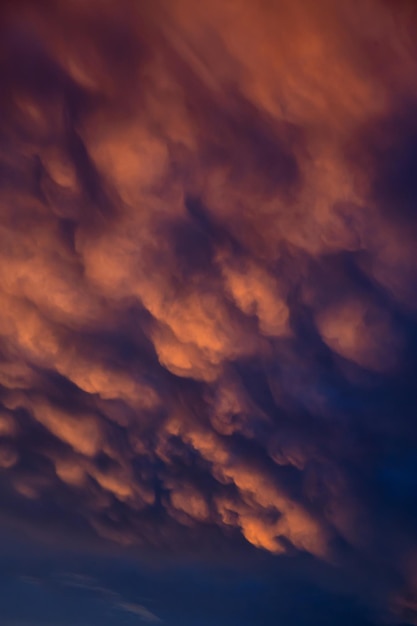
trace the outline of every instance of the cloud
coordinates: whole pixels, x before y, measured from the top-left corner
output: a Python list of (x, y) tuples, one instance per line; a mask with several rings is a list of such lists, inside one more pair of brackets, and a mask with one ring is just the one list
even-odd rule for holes
[(157, 616), (141, 605), (130, 603), (122, 602), (118, 604), (119, 608), (127, 612), (140, 617), (144, 621), (150, 623), (160, 623), (161, 621)]
[(158, 623), (162, 621), (156, 615), (140, 604), (128, 602), (117, 592), (102, 585), (94, 578), (88, 575), (71, 573), (66, 573), (60, 576), (60, 581), (63, 586), (75, 589), (85, 590), (97, 595), (107, 602), (111, 602), (114, 609), (125, 611), (133, 615), (139, 616), (143, 621), (151, 623)]
[[(417, 440), (415, 416), (417, 231), (415, 225), (415, 11), (406, 0), (394, 4), (373, 0), (357, 4), (321, 1), (200, 2), (159, 0), (151, 5), (111, 1), (104, 3), (7, 3), (2, 7), (0, 161), (0, 482), (5, 518), (39, 528), (109, 540), (143, 550), (209, 550), (216, 537), (237, 550), (262, 549), (277, 555), (305, 553), (349, 572), (352, 580), (364, 565), (388, 587), (386, 615), (415, 604), (414, 560), (416, 511), (411, 496), (415, 466), (410, 460)], [(136, 613), (149, 621), (153, 615), (138, 605)]]

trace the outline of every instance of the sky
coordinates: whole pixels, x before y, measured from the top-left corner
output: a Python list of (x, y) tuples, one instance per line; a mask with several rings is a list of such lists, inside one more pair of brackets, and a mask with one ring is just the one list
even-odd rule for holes
[(4, 0), (0, 15), (0, 626), (131, 626), (151, 623), (172, 626), (417, 626), (417, 4), (412, 0), (74, 0)]

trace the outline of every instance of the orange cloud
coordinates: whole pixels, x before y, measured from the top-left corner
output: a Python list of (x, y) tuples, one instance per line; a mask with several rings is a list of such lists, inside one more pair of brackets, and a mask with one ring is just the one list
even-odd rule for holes
[(214, 526), (225, 541), (241, 541), (276, 554), (302, 552), (339, 564), (364, 561), (379, 569), (378, 551), (387, 550), (387, 580), (404, 575), (406, 546), (396, 539), (408, 514), (398, 496), (393, 533), (380, 529), (382, 493), (401, 471), (388, 471), (392, 441), (406, 456), (417, 441), (412, 427), (417, 260), (415, 140), (415, 16), (407, 2), (374, 0), (358, 3), (307, 0), (209, 1), (157, 0), (152, 3), (108, 0), (104, 2), (21, 2), (1, 8), (0, 100), (0, 467), (13, 491), (11, 509), (19, 511), (19, 498), (52, 500), (67, 515), (103, 538), (128, 545), (184, 545), (191, 536), (202, 544)]

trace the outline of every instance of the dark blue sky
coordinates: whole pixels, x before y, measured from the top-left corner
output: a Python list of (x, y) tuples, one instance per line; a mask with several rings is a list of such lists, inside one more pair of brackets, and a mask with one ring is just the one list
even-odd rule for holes
[(137, 558), (58, 551), (56, 547), (9, 542), (7, 548), (3, 544), (0, 577), (2, 593), (2, 625), (7, 626), (17, 625), (38, 626), (87, 626), (119, 624), (129, 626), (144, 623), (162, 623), (168, 626), (231, 626), (259, 624), (267, 626), (275, 624), (307, 626), (319, 623), (327, 626), (334, 624), (364, 626), (380, 623), (377, 609), (370, 610), (366, 603), (356, 598), (353, 589), (347, 590), (343, 578), (333, 570), (316, 572), (315, 581), (311, 575), (311, 563), (283, 563), (271, 558), (241, 560), (240, 566), (184, 561), (180, 559), (169, 562), (142, 562)]

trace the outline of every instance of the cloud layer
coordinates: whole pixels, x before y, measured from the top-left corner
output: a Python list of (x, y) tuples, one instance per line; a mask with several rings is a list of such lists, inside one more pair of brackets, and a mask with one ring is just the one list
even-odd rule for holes
[(417, 16), (413, 2), (302, 0), (219, 1), (157, 0), (153, 3), (46, 1), (5, 3), (1, 18), (0, 94), (0, 483), (4, 517), (38, 528), (59, 528), (76, 535), (93, 534), (124, 545), (170, 550), (222, 544), (251, 545), (278, 555), (304, 552), (348, 570), (379, 577), (390, 591), (387, 610), (416, 620), (416, 507), (412, 496), (417, 485), (416, 426), (417, 199), (416, 46), (413, 36)]

